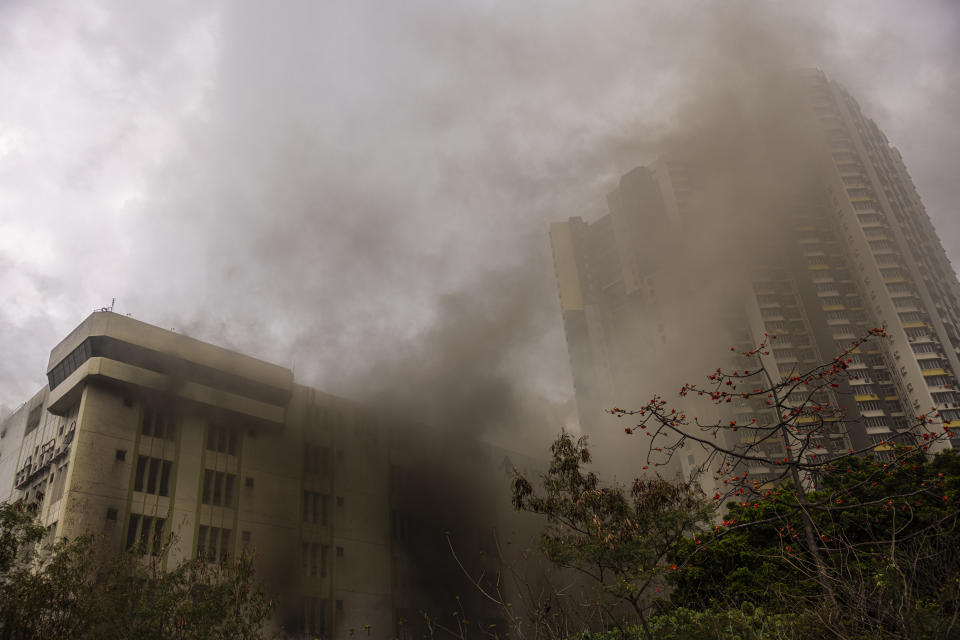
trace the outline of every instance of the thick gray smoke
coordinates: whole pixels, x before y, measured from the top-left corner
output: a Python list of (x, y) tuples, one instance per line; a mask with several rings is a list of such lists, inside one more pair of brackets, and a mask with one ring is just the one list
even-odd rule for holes
[[(13, 405), (40, 383), (46, 351), (90, 310), (118, 297), (118, 311), (293, 367), (300, 382), (378, 404), (418, 421), (454, 425), (510, 445), (521, 431), (544, 443), (569, 416), (570, 381), (546, 233), (548, 221), (603, 213), (604, 197), (620, 175), (670, 147), (728, 150), (732, 140), (708, 140), (700, 135), (731, 116), (729, 133), (751, 131), (752, 118), (773, 110), (765, 81), (797, 66), (821, 65), (869, 103), (891, 103), (886, 131), (910, 133), (910, 103), (889, 99), (920, 89), (909, 66), (876, 46), (891, 34), (917, 68), (924, 68), (924, 103), (933, 117), (951, 120), (956, 81), (949, 33), (957, 15), (948, 4), (927, 6), (919, 16), (893, 4), (869, 3), (870, 13), (823, 5), (616, 3), (586, 11), (581, 3), (420, 3), (285, 3), (283, 9), (255, 3), (180, 3), (146, 15), (122, 3), (88, 3), (64, 12), (44, 3), (5, 5), (1, 51), (18, 83), (0, 158), (12, 186), (2, 186), (0, 277), (12, 303), (0, 313), (4, 358), (0, 366), (0, 400)], [(954, 201), (957, 187), (933, 171), (931, 203)], [(935, 151), (922, 131), (907, 165)], [(692, 264), (716, 277), (715, 262)], [(960, 141), (947, 139), (947, 153), (956, 154)], [(938, 223), (950, 216), (931, 207)]]

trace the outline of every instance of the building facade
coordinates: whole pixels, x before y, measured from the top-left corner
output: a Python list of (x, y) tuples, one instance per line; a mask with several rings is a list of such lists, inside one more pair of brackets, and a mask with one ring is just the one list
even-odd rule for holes
[[(472, 595), (447, 550), (445, 532), (454, 532), (469, 550), (484, 543), (481, 531), (495, 524), (497, 509), (480, 508), (494, 486), (508, 505), (508, 473), (502, 469), (505, 452), (473, 443), (446, 446), (443, 431), (396, 423), (343, 399), (297, 384), (287, 369), (110, 312), (95, 312), (50, 352), (47, 386), (3, 421), (0, 427), (0, 483), (5, 499), (35, 502), (50, 539), (95, 533), (107, 547), (158, 555), (171, 567), (195, 555), (215, 562), (247, 549), (255, 551), (257, 574), (278, 604), (273, 623), (289, 637), (349, 637), (355, 633), (374, 638), (414, 637), (419, 611), (452, 610), (452, 594)], [(456, 473), (423, 460), (426, 439), (449, 456), (462, 452)], [(436, 485), (458, 488), (456, 499), (473, 507), (459, 514)], [(479, 606), (475, 618), (495, 624), (494, 614)]]
[[(847, 419), (830, 430), (810, 455), (829, 456), (832, 452), (874, 446), (880, 455), (916, 415), (936, 407), (954, 446), (960, 446), (960, 398), (956, 373), (960, 368), (960, 285), (901, 158), (873, 121), (864, 116), (849, 92), (816, 69), (800, 73), (793, 116), (809, 124), (807, 166), (811, 181), (782, 190), (774, 204), (745, 222), (762, 230), (742, 242), (723, 232), (699, 241), (711, 260), (724, 252), (749, 256), (734, 268), (708, 261), (694, 274), (678, 265), (693, 230), (719, 214), (711, 209), (710, 179), (722, 171), (699, 158), (676, 153), (625, 174), (608, 198), (609, 213), (590, 223), (578, 218), (553, 224), (550, 231), (561, 306), (581, 420), (585, 427), (607, 428), (613, 425), (602, 409), (647, 401), (637, 390), (669, 392), (670, 388), (648, 386), (662, 380), (648, 371), (664, 362), (692, 360), (703, 350), (715, 355), (708, 369), (692, 362), (683, 375), (692, 378), (725, 363), (723, 354), (731, 344), (747, 349), (763, 340), (765, 332), (776, 336), (767, 366), (785, 376), (835, 356), (871, 327), (884, 326), (891, 338), (854, 354), (851, 366), (857, 375), (834, 394), (833, 402), (848, 405)], [(678, 338), (672, 327), (706, 308), (711, 313), (713, 342)], [(732, 411), (763, 419), (768, 409), (745, 402)], [(764, 188), (762, 173), (735, 185), (746, 190)], [(688, 299), (700, 295), (712, 303), (694, 311)], [(770, 457), (783, 456), (779, 443), (770, 443)], [(772, 471), (756, 464), (752, 478)], [(720, 287), (724, 295), (710, 298), (710, 290)], [(688, 471), (696, 461), (691, 459), (677, 472)], [(788, 157), (791, 150), (779, 148), (780, 157)]]

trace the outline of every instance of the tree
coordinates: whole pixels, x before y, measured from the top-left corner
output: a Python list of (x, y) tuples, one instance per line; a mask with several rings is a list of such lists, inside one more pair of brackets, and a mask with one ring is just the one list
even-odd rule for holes
[[(682, 502), (662, 502), (675, 524), (648, 555), (633, 551), (650, 544), (651, 529), (630, 529), (637, 537), (620, 535), (643, 517), (636, 501), (625, 511), (621, 489), (603, 486), (594, 474), (581, 475), (579, 465), (590, 460), (584, 445), (565, 435), (554, 444), (552, 467), (544, 479), (544, 495), (531, 502), (532, 483), (517, 473), (513, 484), (515, 507), (547, 516), (548, 528), (542, 537), (544, 550), (558, 565), (579, 568), (610, 562), (614, 576), (630, 576), (618, 590), (599, 580), (605, 592), (627, 602), (641, 590), (635, 602), (642, 603), (655, 574), (675, 578), (674, 604), (699, 611), (749, 600), (815, 623), (826, 637), (884, 636), (938, 637), (955, 629), (960, 607), (956, 558), (957, 501), (946, 481), (957, 458), (949, 453), (930, 459), (951, 434), (950, 425), (942, 424), (935, 410), (918, 416), (884, 441), (861, 447), (827, 448), (824, 443), (844, 437), (849, 399), (865, 365), (858, 361), (865, 344), (886, 338), (883, 329), (874, 328), (833, 359), (805, 370), (782, 373), (769, 361), (772, 334), (754, 348), (734, 352), (736, 369), (714, 369), (705, 385), (683, 384), (678, 397), (709, 400), (726, 419), (706, 421), (656, 395), (638, 410), (612, 409), (610, 413), (634, 421), (624, 429), (626, 435), (646, 437), (638, 464), (646, 474), (633, 487), (671, 486), (655, 475), (682, 450), (700, 449), (702, 463), (688, 483), (675, 485), (677, 491), (692, 492), (697, 481), (711, 481), (720, 488), (712, 495), (716, 519), (712, 528), (694, 531), (706, 518), (699, 509)], [(646, 637), (651, 637), (646, 608), (635, 610)], [(877, 604), (897, 602), (894, 613)]]
[(683, 537), (709, 521), (710, 511), (698, 490), (690, 484), (668, 482), (658, 477), (635, 480), (629, 492), (615, 486), (602, 486), (596, 473), (582, 471), (581, 465), (591, 462), (585, 439), (576, 440), (565, 432), (553, 443), (551, 465), (543, 480), (543, 491), (539, 494), (527, 479), (518, 473), (513, 482), (513, 500), (515, 508), (546, 516), (548, 525), (541, 537), (541, 549), (550, 560), (561, 567), (573, 569), (596, 584), (605, 598), (600, 603), (612, 623), (621, 629), (625, 626), (618, 612), (618, 605), (627, 605), (639, 622), (647, 639), (653, 639), (646, 617), (652, 601), (651, 592), (661, 592), (666, 583), (666, 573), (677, 566), (666, 568), (662, 562)]
[(948, 450), (930, 460), (878, 466), (871, 458), (853, 457), (823, 475), (819, 490), (808, 493), (810, 503), (817, 503), (826, 495), (841, 494), (848, 509), (833, 512), (814, 509), (811, 513), (821, 537), (821, 548), (837, 605), (825, 606), (812, 571), (795, 542), (800, 525), (796, 510), (789, 508), (789, 501), (764, 503), (758, 510), (730, 502), (727, 520), (737, 519), (742, 526), (730, 531), (707, 534), (700, 542), (706, 545), (700, 553), (691, 539), (676, 547), (673, 561), (688, 561), (685, 571), (678, 573), (671, 599), (676, 605), (698, 609), (747, 600), (778, 612), (800, 612), (834, 636), (945, 638), (960, 634), (956, 626), (960, 608), (960, 552), (960, 516), (954, 506), (960, 497), (960, 455)]
[(32, 510), (21, 503), (0, 504), (0, 639), (16, 639), (43, 637), (164, 639), (237, 638), (250, 639), (262, 637), (262, 628), (273, 606), (256, 581), (252, 557), (246, 553), (235, 559), (212, 565), (200, 559), (189, 560), (168, 571), (162, 569), (161, 557), (130, 552), (102, 553), (93, 537), (83, 537), (42, 546), (43, 528), (36, 524)]

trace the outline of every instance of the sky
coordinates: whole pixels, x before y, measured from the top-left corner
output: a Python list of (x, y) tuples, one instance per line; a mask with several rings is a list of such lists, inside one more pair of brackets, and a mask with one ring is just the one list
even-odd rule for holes
[(389, 404), (429, 422), (461, 421), (477, 428), (513, 429), (529, 420), (560, 428), (572, 390), (547, 234), (548, 222), (578, 215), (590, 218), (604, 213), (606, 195), (621, 174), (655, 159), (659, 143), (678, 131), (707, 84), (762, 69), (817, 66), (845, 85), (901, 152), (951, 259), (960, 265), (960, 180), (960, 130), (955, 123), (960, 96), (960, 10), (950, 2), (696, 2), (449, 1), (252, 3), (209, 0), (168, 2), (7, 0), (0, 7), (0, 273), (0, 403), (16, 408), (43, 384), (49, 350), (88, 314), (115, 301), (119, 313), (291, 367), (298, 381), (350, 397)]

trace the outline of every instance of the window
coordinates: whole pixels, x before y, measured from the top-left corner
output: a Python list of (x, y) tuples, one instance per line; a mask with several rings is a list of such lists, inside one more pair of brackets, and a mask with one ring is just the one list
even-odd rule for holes
[(138, 456), (134, 482), (134, 490), (141, 492), (163, 496), (168, 496), (172, 469), (172, 462), (160, 459), (142, 456)]
[(170, 440), (174, 440), (176, 436), (175, 427), (173, 422), (165, 411), (159, 409), (148, 407), (144, 407), (143, 414), (141, 418), (141, 434), (147, 436)]
[(329, 475), (330, 461), (330, 449), (325, 446), (312, 445), (306, 444), (303, 450), (303, 472), (308, 473), (317, 474), (325, 476)]
[(914, 292), (911, 286), (905, 283), (892, 283), (886, 285), (888, 290), (892, 295), (896, 294), (903, 295), (914, 295)]
[(234, 508), (234, 490), (236, 479), (235, 475), (209, 469), (205, 469), (203, 483), (201, 500), (203, 504)]
[(232, 530), (202, 525), (198, 528), (197, 545), (197, 557), (211, 562), (224, 561), (230, 557), (230, 550)]
[(327, 574), (327, 546), (314, 543), (302, 543), (303, 563), (303, 572), (305, 576), (314, 577), (320, 576), (324, 578)]
[(150, 553), (154, 555), (159, 555), (164, 543), (163, 535), (165, 519), (139, 514), (130, 514), (126, 544), (126, 549), (140, 553)]
[(303, 597), (302, 602), (302, 621), (300, 631), (302, 635), (313, 637), (322, 637), (326, 635), (326, 626), (325, 622), (326, 612), (327, 600), (313, 597)]
[(56, 471), (56, 476), (53, 487), (51, 498), (51, 503), (55, 503), (62, 498), (64, 492), (67, 473), (67, 465), (65, 464)]
[(49, 386), (51, 390), (57, 387), (61, 382), (78, 368), (84, 362), (91, 357), (91, 347), (90, 340), (87, 339), (77, 347), (52, 369), (48, 377)]
[(933, 399), (936, 404), (957, 404), (960, 397), (956, 392), (935, 392), (931, 394)]
[(208, 428), (206, 450), (214, 451), (231, 455), (236, 455), (238, 438), (236, 431), (225, 427), (210, 426)]
[(328, 521), (328, 495), (309, 491), (303, 491), (303, 522), (315, 524), (326, 525)]
[(31, 432), (39, 426), (41, 417), (42, 405), (38, 405), (29, 410), (29, 412), (25, 429), (25, 435)]

